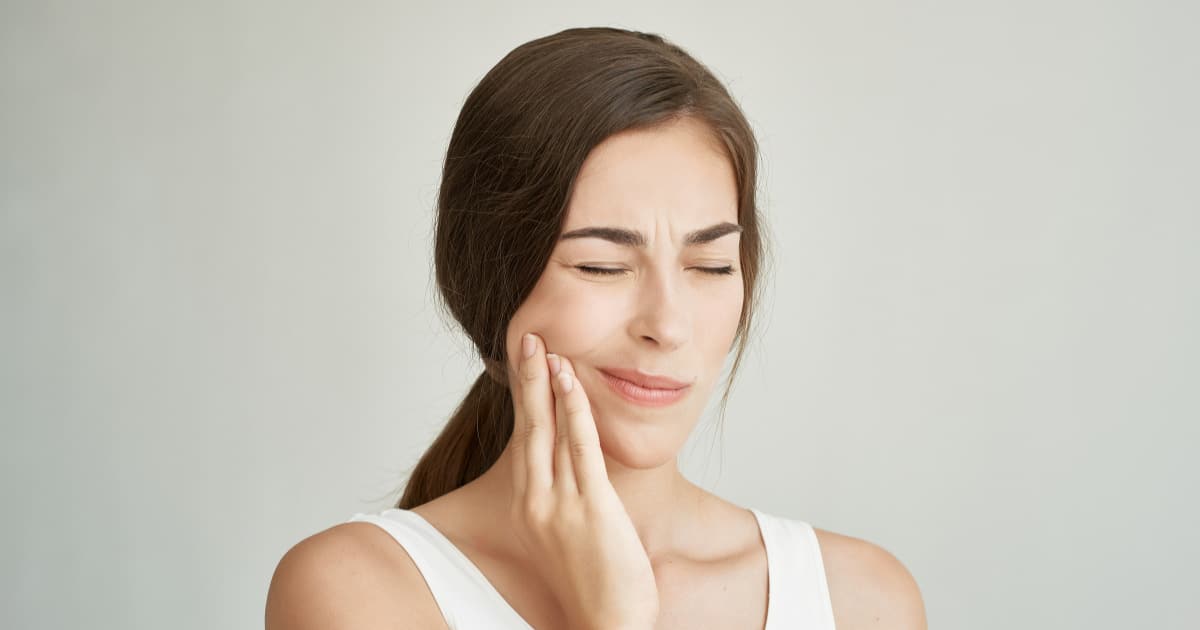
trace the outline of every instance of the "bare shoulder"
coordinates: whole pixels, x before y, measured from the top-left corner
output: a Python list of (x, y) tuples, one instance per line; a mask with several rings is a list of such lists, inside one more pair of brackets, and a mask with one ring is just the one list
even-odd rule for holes
[(385, 532), (371, 523), (354, 522), (339, 524), (302, 540), (286, 552), (275, 569), (268, 592), (265, 615), (265, 630), (365, 629), (398, 630), (409, 628), (445, 628), (444, 619), (422, 575), (405, 550)]
[(865, 540), (813, 527), (821, 549), (836, 625), (839, 630), (853, 630), (866, 629), (927, 630), (927, 623), (923, 601), (918, 585), (908, 569), (893, 555), (884, 548)]

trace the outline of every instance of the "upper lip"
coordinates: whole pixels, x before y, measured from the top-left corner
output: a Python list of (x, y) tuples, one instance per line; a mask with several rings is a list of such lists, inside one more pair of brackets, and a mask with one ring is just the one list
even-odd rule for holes
[(691, 384), (664, 376), (646, 373), (638, 370), (605, 367), (599, 369), (603, 372), (646, 388), (663, 389), (681, 389)]

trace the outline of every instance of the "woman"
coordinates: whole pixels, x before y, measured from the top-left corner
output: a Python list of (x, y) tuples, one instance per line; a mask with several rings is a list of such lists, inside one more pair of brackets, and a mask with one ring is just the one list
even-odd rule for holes
[(438, 203), (436, 273), (441, 295), (484, 359), (485, 370), (416, 468), (396, 509), (355, 517), (296, 544), (279, 563), (267, 599), (269, 630), (324, 628), (834, 628), (925, 628), (922, 600), (909, 572), (888, 552), (870, 543), (731, 504), (689, 482), (678, 470), (676, 457), (715, 388), (727, 355), (736, 347), (732, 373), (741, 361), (756, 300), (762, 248), (755, 198), (757, 148), (750, 126), (729, 94), (703, 65), (659, 36), (610, 28), (571, 29), (521, 45), (500, 61), (468, 96), (449, 142)]

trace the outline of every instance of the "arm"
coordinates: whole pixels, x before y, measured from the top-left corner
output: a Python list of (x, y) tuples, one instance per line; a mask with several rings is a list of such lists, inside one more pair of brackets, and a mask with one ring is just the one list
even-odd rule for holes
[(371, 524), (351, 523), (336, 526), (297, 543), (280, 560), (271, 581), (266, 601), (265, 630), (401, 630), (409, 628), (445, 628), (445, 622), (419, 570), (402, 548), (389, 541), (382, 545), (374, 538), (380, 535)]
[(923, 600), (917, 583), (905, 566), (893, 555), (885, 549), (867, 541), (818, 529), (837, 630), (928, 630)]

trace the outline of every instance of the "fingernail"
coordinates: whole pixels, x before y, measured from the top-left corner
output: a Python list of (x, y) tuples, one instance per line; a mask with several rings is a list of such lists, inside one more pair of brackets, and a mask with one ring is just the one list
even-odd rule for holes
[(536, 348), (536, 342), (532, 334), (526, 333), (523, 338), (523, 353), (525, 358), (529, 358), (533, 356)]
[(573, 387), (573, 381), (569, 373), (565, 372), (558, 373), (559, 380), (562, 387), (565, 392), (570, 392)]
[(559, 374), (561, 367), (561, 363), (559, 357), (555, 354), (549, 353), (546, 355), (550, 367), (551, 373), (555, 375)]

